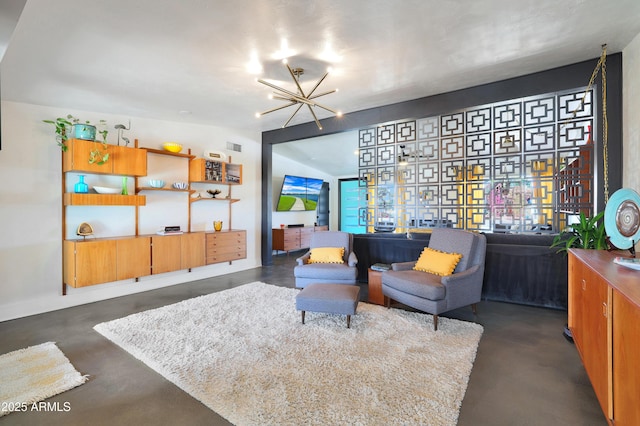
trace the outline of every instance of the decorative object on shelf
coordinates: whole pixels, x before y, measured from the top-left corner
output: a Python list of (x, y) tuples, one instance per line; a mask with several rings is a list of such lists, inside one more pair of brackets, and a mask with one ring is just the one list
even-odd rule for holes
[(94, 186), (93, 188), (97, 193), (102, 194), (121, 194), (122, 189), (120, 188), (105, 187), (99, 186)]
[(640, 239), (640, 195), (632, 189), (628, 188), (622, 188), (613, 193), (606, 205), (604, 215), (604, 223), (606, 231), (611, 243), (616, 247), (620, 249), (628, 249), (634, 258), (635, 256), (635, 245)]
[(165, 142), (167, 143), (163, 143), (163, 149), (170, 152), (177, 153), (181, 152), (182, 148), (182, 145), (174, 142)]
[(204, 158), (209, 160), (220, 161), (225, 162), (227, 157), (225, 153), (218, 151), (212, 150), (208, 150), (204, 152)]
[(88, 193), (88, 186), (85, 182), (85, 176), (83, 175), (78, 175), (79, 180), (74, 186), (74, 192), (77, 193)]
[(283, 62), (287, 68), (297, 88), (297, 93), (279, 87), (262, 79), (256, 80), (259, 82), (278, 91), (269, 97), (273, 99), (289, 102), (287, 104), (256, 114), (258, 118), (263, 115), (291, 106), (297, 105), (297, 107), (282, 127), (286, 127), (303, 105), (307, 105), (319, 130), (323, 129), (312, 107), (318, 107), (333, 113), (338, 117), (342, 116), (341, 112), (318, 103), (314, 99), (336, 92), (336, 89), (314, 95), (315, 91), (327, 76), (330, 72), (330, 68), (306, 95), (299, 82), (300, 76), (304, 74), (304, 68), (296, 68), (292, 69), (285, 58)]
[(150, 179), (148, 182), (150, 187), (157, 188), (162, 188), (165, 186), (165, 182), (164, 180), (154, 179)]
[(222, 192), (218, 189), (214, 189), (216, 190), (207, 190), (207, 194), (208, 193), (213, 197), (211, 198), (216, 198), (217, 195), (221, 193)]
[(185, 233), (181, 230), (180, 226), (165, 226), (164, 229), (157, 231), (158, 236), (159, 235), (179, 235)]
[(128, 178), (127, 176), (123, 176), (122, 179), (122, 186), (121, 195), (128, 195), (128, 188), (127, 181), (128, 183)]
[(172, 185), (174, 189), (182, 190), (186, 190), (188, 187), (188, 183), (184, 182), (176, 182)]
[[(109, 155), (107, 151), (107, 143), (106, 141), (108, 133), (105, 120), (100, 120), (97, 126), (91, 124), (89, 120), (81, 124), (79, 119), (69, 114), (64, 118), (59, 117), (54, 120), (42, 120), (46, 123), (53, 124), (55, 129), (56, 139), (58, 145), (62, 151), (67, 151), (66, 141), (70, 135), (77, 139), (95, 141), (96, 132), (102, 136), (102, 147), (97, 147), (89, 152), (89, 163), (101, 165), (107, 162)], [(98, 131), (96, 126), (105, 127)]]
[(117, 124), (113, 127), (118, 131), (118, 140), (117, 144), (119, 147), (120, 143), (120, 141), (121, 137), (124, 142), (125, 142), (125, 146), (128, 146), (130, 142), (128, 138), (124, 137), (122, 134), (123, 130), (130, 130), (131, 126), (131, 122), (129, 119), (129, 123), (127, 128), (122, 124)]
[(214, 230), (217, 232), (221, 231), (223, 226), (223, 221), (215, 221), (213, 222), (214, 228)]
[(587, 218), (582, 211), (579, 217), (579, 221), (570, 225), (570, 227), (556, 236), (551, 244), (550, 248), (559, 247), (558, 252), (563, 252), (566, 254), (570, 248), (575, 248), (604, 250), (608, 249), (607, 236), (605, 230), (605, 225), (603, 220), (604, 212), (600, 212), (592, 218)]
[(93, 235), (93, 229), (91, 225), (89, 223), (83, 222), (78, 227), (76, 233), (79, 237), (80, 236), (84, 237), (85, 240), (87, 236)]

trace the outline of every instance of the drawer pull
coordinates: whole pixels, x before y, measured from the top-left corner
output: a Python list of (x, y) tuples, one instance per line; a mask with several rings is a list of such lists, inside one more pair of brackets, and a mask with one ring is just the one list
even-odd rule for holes
[(582, 279), (582, 289), (583, 291), (586, 290), (586, 283), (585, 279)]
[(603, 310), (603, 315), (606, 319), (607, 315), (607, 305), (604, 301), (602, 304)]

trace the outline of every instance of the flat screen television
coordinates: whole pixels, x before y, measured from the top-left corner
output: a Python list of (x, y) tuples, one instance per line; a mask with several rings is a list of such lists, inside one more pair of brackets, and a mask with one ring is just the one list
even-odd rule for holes
[(277, 206), (275, 211), (315, 211), (317, 207), (318, 199), (323, 182), (322, 179), (285, 175), (281, 189)]

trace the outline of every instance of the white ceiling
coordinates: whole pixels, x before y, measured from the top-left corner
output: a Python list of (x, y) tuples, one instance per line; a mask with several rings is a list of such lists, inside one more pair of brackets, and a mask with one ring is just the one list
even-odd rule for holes
[[(266, 99), (271, 90), (255, 81), (256, 77), (266, 78), (290, 90), (295, 90), (287, 70), (275, 56), (286, 39), (290, 65), (306, 68), (301, 80), (308, 89), (331, 64), (334, 70), (318, 89), (323, 91), (338, 87), (341, 91), (321, 98), (322, 103), (346, 113), (487, 83), (598, 57), (606, 42), (609, 54), (619, 52), (640, 32), (640, 1), (636, 0), (349, 0), (227, 0), (28, 0), (1, 63), (2, 100), (141, 117), (260, 130), (278, 129), (290, 116), (291, 108), (256, 119), (254, 114), (277, 106), (279, 101)], [(246, 69), (252, 58), (263, 65), (263, 74), (250, 74)], [(313, 121), (310, 113), (303, 108), (290, 125)], [(337, 152), (322, 144), (320, 152), (335, 160)], [(321, 119), (332, 115), (321, 109), (316, 112)], [(25, 0), (2, 0), (4, 5)]]

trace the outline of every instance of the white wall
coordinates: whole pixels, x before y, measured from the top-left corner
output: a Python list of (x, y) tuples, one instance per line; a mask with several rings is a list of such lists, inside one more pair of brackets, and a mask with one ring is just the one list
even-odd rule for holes
[(623, 52), (623, 173), (623, 187), (632, 188), (640, 192), (640, 151), (640, 34), (638, 34), (630, 44), (626, 46)]
[[(0, 222), (4, 228), (0, 240), (0, 321), (15, 318), (238, 271), (260, 266), (260, 134), (218, 127), (116, 116), (2, 101), (2, 149), (0, 153)], [(94, 122), (104, 118), (110, 126), (109, 143), (117, 143), (117, 134), (113, 127), (117, 123), (127, 124), (131, 118), (132, 129), (124, 134), (132, 141), (137, 137), (140, 146), (160, 148), (164, 141), (176, 141), (191, 149), (194, 155), (201, 156), (205, 149), (214, 149), (232, 156), (233, 163), (243, 163), (243, 185), (233, 187), (232, 197), (242, 199), (233, 205), (233, 228), (247, 230), (247, 259), (193, 269), (191, 273), (182, 271), (141, 278), (137, 283), (131, 280), (76, 289), (69, 287), (67, 296), (62, 296), (61, 153), (54, 140), (53, 127), (41, 121), (69, 114)], [(91, 222), (97, 237), (134, 234), (134, 207), (91, 207), (68, 207), (68, 226), (72, 235), (81, 221)], [(187, 224), (186, 211), (186, 194), (155, 192), (147, 195), (147, 206), (140, 208), (140, 233), (154, 232), (163, 224), (179, 224), (185, 229)], [(192, 230), (212, 230), (212, 220), (229, 220), (226, 203), (201, 201), (192, 204)], [(170, 183), (176, 180), (187, 180), (187, 168), (183, 164), (171, 165), (168, 158), (149, 155), (149, 173), (158, 174)], [(89, 185), (119, 186), (121, 178), (86, 174)], [(243, 145), (241, 153), (226, 150), (226, 141)], [(76, 174), (69, 174), (70, 185), (75, 184)], [(133, 179), (129, 177), (129, 190), (133, 192)]]
[[(630, 44), (623, 49), (623, 187), (627, 188), (631, 188), (640, 194), (640, 76), (640, 34), (638, 34)], [(640, 241), (636, 246), (636, 251), (640, 250)]]

